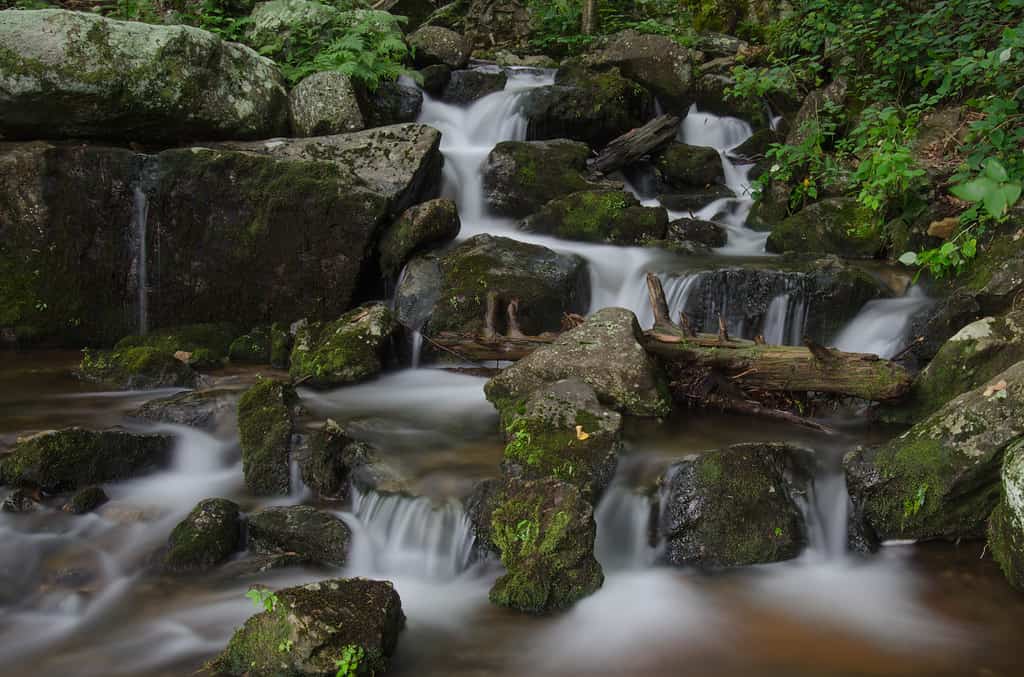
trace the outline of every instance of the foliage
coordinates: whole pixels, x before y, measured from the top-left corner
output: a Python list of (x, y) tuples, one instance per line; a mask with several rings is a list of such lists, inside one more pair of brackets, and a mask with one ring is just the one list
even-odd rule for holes
[(257, 608), (267, 612), (271, 612), (275, 610), (279, 601), (275, 593), (269, 589), (254, 587), (248, 590), (245, 596), (252, 601)]
[(772, 164), (768, 172), (754, 182), (755, 193), (762, 193), (769, 180), (793, 186), (789, 198), (789, 206), (794, 212), (807, 203), (818, 199), (823, 188), (839, 179), (841, 171), (834, 158), (827, 150), (833, 143), (843, 112), (826, 104), (821, 115), (806, 120), (799, 131), (797, 144), (772, 144), (765, 155)]
[(531, 37), (532, 46), (544, 52), (561, 55), (579, 53), (594, 42), (601, 35), (609, 35), (625, 30), (634, 30), (641, 33), (667, 36), (686, 47), (695, 44), (695, 34), (690, 14), (676, 2), (668, 0), (601, 0), (597, 1), (598, 25), (597, 35), (586, 35), (582, 33), (582, 12), (584, 0), (528, 0), (532, 26)]
[(358, 674), (359, 667), (365, 656), (365, 651), (362, 646), (351, 644), (353, 645), (347, 645), (342, 649), (342, 653), (340, 657), (333, 662), (337, 670), (336, 677), (353, 677)]

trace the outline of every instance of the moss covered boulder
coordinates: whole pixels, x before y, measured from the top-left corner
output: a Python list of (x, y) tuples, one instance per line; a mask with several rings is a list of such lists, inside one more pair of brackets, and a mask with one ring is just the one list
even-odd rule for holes
[(328, 419), (323, 427), (311, 435), (299, 461), (303, 482), (322, 497), (337, 499), (347, 498), (351, 484), (364, 466), (376, 463), (375, 454), (367, 444), (353, 439), (347, 435), (346, 431), (333, 420)]
[(296, 677), (332, 677), (340, 671), (339, 663), (346, 665), (344, 674), (361, 677), (385, 674), (405, 623), (399, 595), (390, 582), (354, 578), (327, 580), (265, 593), (268, 609), (248, 619), (242, 628), (236, 631), (222, 654), (212, 661), (209, 667), (214, 674), (241, 677), (249, 675), (288, 675)]
[(173, 354), (157, 348), (147, 347), (139, 347), (112, 351), (102, 351), (86, 350), (76, 373), (84, 380), (112, 387), (124, 389), (144, 389), (174, 387), (192, 387), (197, 383), (198, 374), (185, 362), (176, 358)]
[(381, 269), (386, 275), (397, 276), (408, 259), (416, 252), (454, 239), (460, 231), (461, 224), (455, 202), (449, 199), (433, 199), (408, 208), (384, 233), (379, 240), (380, 260)]
[(883, 233), (874, 216), (863, 208), (852, 198), (829, 198), (809, 205), (778, 223), (772, 230), (767, 241), (766, 250), (772, 252), (827, 253), (849, 258), (861, 258), (868, 259), (876, 257), (884, 248)]
[(666, 36), (642, 33), (632, 30), (626, 30), (609, 37), (604, 43), (584, 57), (584, 61), (590, 66), (598, 68), (618, 67), (623, 75), (647, 88), (664, 104), (673, 110), (686, 111), (693, 102), (694, 65), (698, 55)]
[(253, 329), (249, 332), (232, 340), (228, 349), (228, 358), (234, 363), (268, 364), (271, 358), (272, 346), (271, 327), (261, 326)]
[(496, 581), (490, 593), (490, 600), (497, 605), (535, 614), (548, 613), (567, 608), (579, 600), (597, 591), (603, 583), (604, 575), (594, 555), (596, 532), (592, 506), (574, 486), (552, 478), (527, 481), (508, 481), (494, 498), (491, 520), (491, 536), (507, 572)]
[(553, 477), (576, 486), (594, 505), (612, 479), (621, 447), (622, 415), (601, 405), (591, 387), (577, 379), (565, 379), (535, 391), (523, 402), (515, 406), (507, 406), (501, 412), (502, 424), (507, 442), (504, 452), (504, 468), (506, 475), (537, 479)]
[(807, 541), (806, 527), (800, 507), (812, 479), (806, 452), (781, 444), (738, 444), (724, 449), (703, 453), (670, 466), (660, 484), (661, 505), (657, 529), (659, 537), (665, 541), (665, 560), (672, 565), (711, 568), (733, 567), (787, 560), (799, 555)]
[(133, 335), (122, 338), (114, 347), (115, 351), (121, 351), (137, 348), (153, 348), (172, 356), (176, 356), (189, 365), (199, 369), (221, 366), (228, 356), (236, 329), (230, 324), (205, 323), (157, 329), (144, 335)]
[(585, 144), (567, 140), (526, 142), (506, 141), (498, 143), (489, 155), (483, 169), (485, 197), (490, 208), (499, 215), (522, 218), (542, 208), (550, 200), (575, 192), (602, 187), (586, 178), (586, 162), (591, 152)]
[(695, 146), (677, 142), (668, 146), (658, 154), (655, 160), (665, 182), (674, 189), (683, 191), (699, 189), (722, 183), (724, 179), (722, 160), (717, 150), (709, 147)]
[(475, 70), (460, 70), (452, 72), (441, 94), (441, 98), (444, 102), (460, 105), (469, 104), (492, 93), (504, 90), (508, 75), (503, 71)]
[(1024, 444), (1018, 442), (1006, 452), (1002, 473), (1002, 496), (989, 520), (987, 533), (989, 547), (994, 558), (999, 564), (1008, 581), (1017, 589), (1024, 590)]
[(243, 469), (246, 486), (257, 495), (288, 495), (290, 486), (290, 455), (294, 422), (293, 415), (298, 402), (298, 396), (290, 384), (272, 379), (263, 379), (248, 389), (239, 400), (238, 419)]
[(554, 84), (535, 88), (523, 97), (522, 112), (527, 120), (527, 138), (531, 140), (556, 139), (571, 139), (584, 142), (595, 148), (601, 148), (612, 140), (634, 128), (642, 126), (653, 114), (654, 100), (649, 91), (639, 84), (623, 76), (619, 69), (614, 67), (600, 71), (592, 71), (575, 63), (559, 68)]
[(291, 354), (289, 371), (293, 378), (308, 383), (312, 386), (324, 388), (361, 381), (377, 375), (383, 368), (382, 361), (391, 336), (397, 327), (393, 314), (383, 303), (374, 303), (351, 310), (334, 322), (311, 322), (299, 328)]
[(79, 428), (68, 428), (62, 430), (40, 433), (18, 441), (10, 453), (0, 458), (0, 483), (12, 486), (24, 486), (38, 488), (48, 493), (68, 492), (86, 486), (133, 478), (165, 467), (171, 462), (172, 437), (159, 434), (138, 434), (118, 429), (92, 431)]
[(349, 76), (335, 71), (322, 71), (306, 77), (289, 92), (289, 109), (292, 132), (295, 136), (306, 137), (336, 134), (358, 131), (364, 128), (365, 124), (353, 82)]
[(111, 138), (119, 140), (177, 142), (185, 139), (264, 138), (284, 134), (287, 129), (287, 97), (282, 76), (272, 61), (241, 45), (225, 42), (211, 33), (188, 26), (172, 26), (110, 20), (97, 14), (53, 10), (19, 11), (11, 10), (0, 13), (0, 130), (8, 138)]
[(643, 207), (633, 194), (620, 191), (583, 191), (549, 201), (542, 209), (520, 223), (521, 228), (528, 231), (550, 234), (563, 239), (623, 245), (633, 245), (664, 238), (668, 219), (665, 209), (660, 207)]
[(663, 416), (670, 412), (671, 404), (666, 381), (657, 364), (640, 345), (641, 331), (633, 312), (620, 308), (605, 308), (592, 315), (581, 325), (560, 335), (552, 344), (539, 349), (505, 369), (485, 385), (487, 399), (502, 410), (546, 385), (563, 379), (576, 378), (592, 387), (600, 402), (624, 414), (640, 416)]
[(162, 569), (170, 573), (182, 573), (208, 570), (222, 563), (242, 547), (242, 525), (239, 506), (230, 500), (219, 498), (210, 498), (199, 502), (186, 518), (176, 525), (169, 537), (167, 549), (162, 558)]
[(263, 509), (249, 515), (247, 523), (248, 544), (250, 549), (260, 554), (294, 553), (306, 561), (340, 567), (346, 563), (351, 535), (349, 529), (341, 519), (329, 513), (307, 506), (280, 506)]
[(584, 313), (589, 303), (589, 283), (584, 260), (580, 256), (557, 253), (547, 248), (502, 237), (479, 235), (465, 241), (441, 257), (428, 257), (412, 260), (396, 292), (396, 304), (399, 320), (404, 326), (419, 327), (430, 336), (444, 331), (475, 334), (484, 330), (488, 295), (497, 295), (500, 307), (494, 328), (503, 334), (507, 329), (505, 307), (514, 299), (518, 299), (518, 318), (522, 332), (532, 335), (559, 330), (564, 313)]
[(1000, 497), (1000, 472), (1005, 454), (1024, 437), (1024, 362), (1020, 362), (990, 379), (979, 387), (957, 397), (903, 434), (884, 445), (859, 449), (847, 454), (844, 461), (848, 487), (856, 510), (881, 539), (947, 539), (980, 538), (984, 533), (985, 523)]
[(95, 510), (109, 501), (109, 497), (102, 487), (96, 486), (90, 486), (79, 490), (72, 496), (69, 502), (62, 507), (63, 511), (78, 515), (86, 514)]
[(409, 45), (414, 51), (414, 64), (419, 68), (437, 64), (446, 65), (453, 69), (464, 69), (468, 64), (472, 48), (463, 36), (452, 30), (438, 26), (423, 26), (408, 36), (407, 41)]

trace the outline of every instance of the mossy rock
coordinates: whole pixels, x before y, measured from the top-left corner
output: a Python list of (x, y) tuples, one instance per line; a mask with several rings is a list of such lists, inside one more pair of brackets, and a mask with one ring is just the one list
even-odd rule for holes
[(724, 183), (724, 177), (722, 161), (718, 151), (713, 148), (702, 146), (696, 146), (675, 142), (659, 152), (655, 160), (665, 182), (675, 190), (690, 191)]
[(666, 237), (669, 242), (675, 244), (682, 244), (686, 243), (709, 248), (716, 248), (725, 246), (728, 240), (726, 228), (710, 221), (690, 218), (682, 218), (671, 221), (667, 227)]
[(306, 137), (345, 133), (362, 130), (365, 126), (354, 83), (348, 75), (334, 71), (321, 71), (308, 76), (296, 85), (289, 94), (289, 108), (292, 131), (297, 136)]
[(502, 411), (512, 403), (528, 398), (530, 394), (546, 385), (563, 379), (576, 378), (592, 387), (601, 403), (625, 414), (640, 416), (664, 416), (671, 411), (671, 402), (666, 380), (658, 365), (640, 344), (641, 332), (633, 312), (620, 308), (605, 308), (590, 316), (582, 325), (562, 334), (551, 344), (539, 349), (505, 369), (485, 385), (486, 397)]
[(875, 258), (883, 249), (885, 245), (881, 228), (872, 214), (863, 208), (852, 198), (830, 198), (809, 205), (778, 223), (770, 233), (766, 247), (771, 252), (825, 253), (838, 255), (847, 258)]
[(438, 26), (423, 26), (408, 36), (407, 41), (409, 45), (414, 51), (414, 64), (420, 69), (431, 65), (442, 64), (454, 69), (464, 69), (468, 64), (471, 51), (471, 46), (462, 35), (452, 30)]
[(176, 525), (169, 537), (167, 550), (162, 559), (163, 570), (169, 573), (188, 573), (208, 570), (222, 563), (242, 546), (242, 528), (239, 506), (230, 500), (219, 498), (210, 498), (199, 502), (186, 518)]
[(1005, 452), (1024, 436), (1024, 361), (989, 379), (979, 387), (957, 397), (903, 434), (884, 445), (859, 449), (846, 455), (844, 462), (848, 486), (855, 508), (881, 539), (940, 539), (953, 540), (979, 538), (984, 534), (985, 522), (1000, 498), (999, 476)]
[(257, 495), (288, 495), (290, 486), (290, 462), (291, 441), (294, 425), (293, 412), (298, 403), (298, 397), (290, 383), (264, 378), (244, 392), (239, 401), (238, 410), (238, 420), (242, 457), (243, 471), (247, 488)]
[(173, 354), (158, 348), (139, 347), (112, 351), (85, 350), (77, 374), (84, 380), (122, 389), (145, 389), (175, 387), (193, 387), (197, 381), (198, 375), (189, 365), (175, 358)]
[(1013, 307), (1014, 301), (1024, 289), (1024, 238), (1017, 238), (1016, 233), (1024, 219), (1015, 212), (1011, 212), (1011, 221), (1007, 224), (1009, 232), (999, 232), (991, 240), (980, 245), (977, 256), (969, 262), (956, 283), (974, 296), (984, 314), (999, 314)]
[(82, 487), (133, 478), (167, 466), (171, 462), (172, 437), (159, 434), (138, 434), (118, 429), (92, 431), (79, 428), (68, 428), (42, 433), (18, 441), (11, 452), (0, 459), (0, 484), (39, 488), (48, 493), (59, 493), (77, 490)]
[(579, 191), (602, 188), (599, 184), (591, 182), (586, 176), (586, 162), (591, 152), (585, 144), (567, 140), (529, 142), (507, 141), (498, 143), (490, 153), (483, 169), (483, 180), (486, 200), (490, 208), (499, 215), (522, 218), (538, 210), (551, 200)]
[(494, 509), (491, 515), (491, 534), (507, 573), (497, 580), (490, 592), (490, 599), (494, 604), (533, 614), (543, 614), (567, 608), (579, 600), (597, 591), (603, 583), (604, 575), (594, 555), (596, 531), (592, 508), (575, 487), (552, 478), (542, 480), (526, 481), (513, 480), (504, 485), (494, 501)]
[(500, 413), (507, 443), (504, 452), (504, 468), (506, 475), (535, 479), (554, 477), (577, 487), (586, 498), (595, 504), (613, 477), (621, 447), (622, 416), (600, 405), (592, 387), (576, 379), (566, 379), (537, 390), (527, 398), (521, 407), (508, 406)]
[(276, 591), (266, 601), (272, 608), (253, 616), (233, 635), (226, 648), (208, 667), (215, 674), (236, 677), (252, 675), (288, 675), (294, 677), (333, 677), (339, 670), (336, 663), (348, 657), (349, 675), (363, 677), (385, 674), (405, 623), (400, 599), (391, 582), (352, 578), (326, 580)]
[(64, 505), (62, 509), (66, 512), (78, 515), (86, 514), (95, 510), (110, 500), (103, 488), (98, 486), (90, 486), (79, 490), (73, 495), (68, 503)]
[(782, 444), (755, 443), (735, 445), (724, 449), (707, 452), (674, 464), (666, 471), (660, 490), (662, 502), (657, 534), (665, 541), (665, 561), (677, 566), (696, 566), (710, 569), (743, 566), (787, 560), (798, 556), (807, 543), (807, 529), (799, 504), (804, 501), (813, 476), (805, 452)]
[(115, 351), (146, 347), (160, 350), (172, 356), (178, 353), (189, 353), (188, 364), (197, 369), (221, 367), (228, 355), (236, 330), (231, 324), (219, 324), (207, 323), (157, 329), (145, 335), (133, 335), (122, 338), (114, 347)]
[(263, 509), (248, 516), (247, 527), (249, 549), (261, 554), (294, 553), (305, 561), (340, 567), (346, 564), (351, 533), (343, 521), (331, 514), (308, 506), (278, 506)]
[(354, 474), (360, 467), (375, 462), (375, 457), (369, 446), (348, 436), (343, 428), (329, 418), (321, 429), (311, 434), (303, 456), (300, 460), (300, 469), (304, 484), (316, 492), (322, 497), (337, 499), (347, 498)]
[(553, 235), (562, 239), (623, 245), (635, 245), (665, 237), (667, 214), (664, 208), (643, 207), (633, 194), (617, 191), (583, 191), (550, 201), (542, 209), (523, 221), (520, 226), (523, 230)]
[(291, 351), (293, 344), (293, 338), (289, 326), (280, 323), (276, 323), (270, 326), (270, 362), (271, 366), (281, 369), (287, 369), (289, 365)]
[(270, 362), (272, 346), (271, 331), (269, 327), (257, 327), (248, 333), (233, 339), (228, 349), (228, 356), (231, 362), (255, 364), (266, 364)]
[(1007, 451), (1002, 472), (1002, 497), (989, 519), (987, 532), (989, 548), (1010, 584), (1020, 590), (1024, 590), (1024, 444), (1018, 442)]
[(599, 47), (583, 57), (584, 63), (597, 68), (618, 67), (624, 76), (646, 87), (671, 110), (685, 111), (693, 101), (693, 86), (696, 55), (667, 36), (641, 33), (633, 30), (626, 30), (609, 37)]
[(383, 369), (382, 358), (391, 336), (397, 327), (393, 314), (384, 304), (376, 303), (351, 310), (333, 323), (307, 323), (298, 330), (290, 359), (290, 374), (294, 380), (302, 380), (312, 386), (324, 388), (362, 381), (377, 375)]
[(454, 239), (460, 231), (461, 224), (455, 202), (449, 199), (433, 199), (408, 208), (382, 235), (379, 244), (381, 269), (386, 275), (397, 276), (410, 257), (415, 253), (434, 245), (438, 245)]

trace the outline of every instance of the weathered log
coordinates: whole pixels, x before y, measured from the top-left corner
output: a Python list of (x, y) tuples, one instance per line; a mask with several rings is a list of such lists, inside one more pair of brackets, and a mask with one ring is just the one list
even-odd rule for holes
[(674, 138), (678, 129), (680, 118), (666, 114), (655, 118), (641, 127), (633, 129), (610, 142), (589, 164), (592, 171), (606, 174), (632, 163)]
[(495, 361), (516, 361), (528, 355), (538, 348), (548, 345), (557, 338), (558, 334), (546, 334), (538, 336), (511, 337), (498, 335), (493, 337), (473, 336), (445, 332), (433, 337), (423, 337), (433, 346), (466, 361), (481, 363)]

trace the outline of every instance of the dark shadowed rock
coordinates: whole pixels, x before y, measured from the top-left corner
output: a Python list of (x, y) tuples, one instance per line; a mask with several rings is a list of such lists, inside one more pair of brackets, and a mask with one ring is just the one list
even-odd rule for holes
[(293, 412), (298, 402), (298, 396), (290, 384), (271, 379), (263, 379), (250, 388), (241, 396), (238, 406), (238, 420), (242, 457), (243, 471), (247, 487), (256, 495), (288, 495), (290, 486), (290, 469), (289, 465), (293, 427)]
[(708, 147), (687, 145), (683, 143), (673, 143), (657, 154), (656, 163), (666, 183), (676, 190), (691, 191), (722, 183), (724, 179), (721, 157), (716, 149)]
[(461, 224), (455, 202), (449, 199), (435, 199), (410, 207), (382, 235), (379, 244), (381, 269), (386, 274), (396, 276), (411, 256), (415, 253), (431, 246), (442, 244), (455, 238), (460, 230)]
[(695, 53), (666, 36), (640, 33), (633, 30), (626, 30), (611, 36), (600, 48), (583, 57), (586, 64), (598, 68), (618, 67), (625, 76), (649, 89), (662, 103), (674, 110), (685, 111), (693, 101), (692, 87), (694, 76)]
[(108, 502), (109, 498), (103, 488), (98, 486), (91, 486), (79, 490), (72, 496), (69, 502), (62, 507), (63, 511), (78, 515), (91, 512)]
[(178, 524), (170, 534), (167, 550), (162, 559), (163, 570), (173, 574), (208, 570), (223, 562), (241, 547), (242, 533), (239, 506), (227, 499), (212, 498), (201, 501), (182, 522)]
[(203, 390), (192, 392), (188, 392), (148, 401), (128, 414), (133, 417), (154, 422), (188, 426), (208, 430), (214, 430), (222, 420), (232, 412), (235, 398), (230, 392), (222, 390)]
[(854, 198), (829, 198), (809, 205), (778, 223), (772, 230), (765, 248), (771, 252), (826, 253), (849, 258), (873, 258), (880, 253), (884, 245), (881, 232), (875, 222), (874, 217), (860, 206)]
[(262, 554), (293, 553), (307, 561), (341, 567), (346, 563), (351, 533), (342, 520), (329, 513), (307, 506), (280, 506), (267, 508), (249, 515), (247, 523), (248, 543), (250, 549)]
[(494, 72), (479, 70), (460, 70), (452, 73), (441, 95), (442, 100), (455, 104), (468, 104), (492, 93), (503, 90), (507, 81), (507, 74), (503, 71)]

